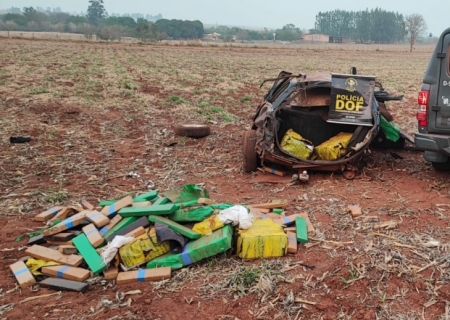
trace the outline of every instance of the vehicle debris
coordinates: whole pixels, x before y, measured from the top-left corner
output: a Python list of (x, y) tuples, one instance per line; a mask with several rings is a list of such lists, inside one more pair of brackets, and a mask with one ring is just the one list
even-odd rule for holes
[(309, 181), (309, 176), (306, 170), (304, 170), (298, 177), (299, 180), (305, 182)]

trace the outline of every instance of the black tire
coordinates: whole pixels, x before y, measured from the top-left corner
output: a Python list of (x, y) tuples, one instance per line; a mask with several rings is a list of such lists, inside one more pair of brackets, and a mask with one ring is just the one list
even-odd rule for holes
[(435, 170), (440, 171), (450, 171), (450, 158), (448, 158), (446, 162), (431, 162), (432, 165)]
[(210, 128), (208, 125), (198, 124), (185, 124), (183, 125), (179, 125), (174, 127), (174, 131), (176, 135), (189, 137), (194, 138), (199, 138), (207, 136), (210, 134)]
[(254, 171), (257, 169), (258, 161), (258, 156), (255, 150), (256, 142), (256, 130), (249, 130), (244, 133), (243, 142), (243, 164), (242, 168), (245, 173), (249, 173)]

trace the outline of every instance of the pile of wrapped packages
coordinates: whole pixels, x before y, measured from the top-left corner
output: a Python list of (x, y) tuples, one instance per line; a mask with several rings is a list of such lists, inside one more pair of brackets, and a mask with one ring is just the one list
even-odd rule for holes
[(81, 292), (88, 290), (88, 285), (85, 281), (91, 277), (99, 275), (109, 280), (115, 280), (117, 284), (148, 281), (157, 281), (170, 278), (172, 271), (227, 251), (234, 252), (239, 258), (248, 259), (278, 257), (297, 252), (297, 242), (308, 242), (308, 234), (313, 228), (306, 213), (286, 215), (284, 209), (288, 203), (280, 200), (256, 204), (241, 204), (217, 203), (210, 198), (207, 191), (196, 185), (190, 184), (176, 190), (170, 190), (161, 194), (156, 190), (134, 196), (130, 195), (116, 200), (101, 201), (95, 206), (84, 200), (77, 206), (57, 206), (35, 215), (34, 220), (45, 224), (45, 227), (34, 233), (29, 239), (25, 257), (12, 264), (10, 268), (19, 284), (23, 288), (34, 285), (38, 280), (40, 285), (61, 290), (73, 290)]
[(285, 134), (281, 142), (280, 147), (286, 152), (300, 159), (314, 160), (331, 161), (336, 160), (344, 156), (348, 152), (347, 147), (353, 134), (346, 132), (342, 132), (317, 146), (314, 146), (312, 142), (306, 139), (296, 132), (291, 129), (289, 129)]

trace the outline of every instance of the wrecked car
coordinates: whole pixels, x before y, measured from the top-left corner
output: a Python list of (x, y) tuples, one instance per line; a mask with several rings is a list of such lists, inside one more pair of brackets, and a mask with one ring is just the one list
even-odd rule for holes
[[(243, 134), (243, 171), (248, 173), (260, 168), (273, 173), (287, 167), (301, 174), (306, 170), (341, 171), (346, 179), (353, 179), (358, 171), (358, 165), (365, 151), (375, 137), (379, 137), (381, 119), (390, 118), (386, 123), (390, 125), (391, 117), (383, 102), (389, 100), (399, 100), (403, 97), (393, 97), (386, 93), (373, 76), (329, 73), (294, 74), (283, 71), (274, 79), (268, 79), (263, 82), (274, 82), (262, 101), (258, 106), (250, 129)], [(381, 90), (376, 91), (382, 102), (377, 102), (375, 90), (378, 86)]]

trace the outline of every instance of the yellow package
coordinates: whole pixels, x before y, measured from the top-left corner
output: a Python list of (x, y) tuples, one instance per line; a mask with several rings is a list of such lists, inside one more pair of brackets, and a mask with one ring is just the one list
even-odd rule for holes
[(295, 132), (290, 128), (285, 134), (282, 140), (280, 145), (283, 150), (291, 154), (296, 157), (305, 159), (309, 159), (313, 151), (314, 147), (312, 143), (308, 140), (304, 138), (299, 134)]
[(210, 217), (206, 219), (201, 222), (197, 223), (193, 226), (192, 230), (203, 235), (211, 235), (213, 231), (223, 227), (224, 226), (223, 222), (219, 219), (217, 215), (211, 215)]
[(146, 233), (142, 235), (137, 237), (134, 241), (124, 246), (119, 249), (119, 255), (122, 262), (125, 267), (129, 268), (140, 265), (164, 254), (170, 251), (170, 246), (168, 241), (157, 243), (156, 234), (152, 226), (150, 233), (151, 239), (149, 237)]
[(313, 160), (319, 160), (332, 161), (337, 159), (345, 155), (347, 146), (353, 134), (345, 132), (342, 132), (337, 135), (324, 142), (318, 146), (315, 146)]
[(239, 229), (239, 235), (237, 241), (237, 254), (240, 258), (247, 259), (278, 257), (286, 255), (288, 246), (288, 239), (281, 226), (275, 223), (270, 219), (255, 219), (252, 224), (252, 227), (246, 230)]
[(39, 275), (43, 274), (37, 270), (41, 269), (43, 267), (52, 266), (56, 266), (61, 264), (56, 262), (51, 261), (47, 261), (39, 259), (29, 258), (25, 263), (28, 268), (33, 275)]

